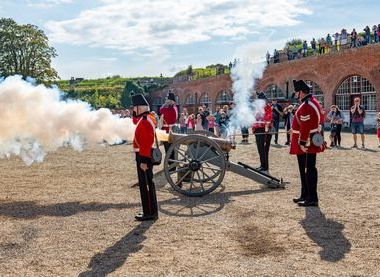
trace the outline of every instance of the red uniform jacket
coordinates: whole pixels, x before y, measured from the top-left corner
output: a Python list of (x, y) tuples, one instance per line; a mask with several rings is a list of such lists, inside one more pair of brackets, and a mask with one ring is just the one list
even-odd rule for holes
[(139, 153), (142, 162), (146, 163), (151, 160), (151, 156), (152, 148), (154, 144), (154, 134), (156, 126), (156, 121), (154, 115), (148, 112), (147, 112), (137, 117), (133, 117), (133, 121), (136, 126), (135, 134), (133, 143), (134, 151)]
[(165, 104), (160, 109), (160, 113), (163, 119), (163, 124), (162, 129), (166, 131), (168, 133), (171, 129), (172, 126), (176, 123), (178, 116), (178, 111), (176, 106), (169, 106)]
[(292, 125), (292, 134), (291, 139), (290, 154), (297, 155), (304, 154), (299, 145), (305, 145), (311, 144), (308, 148), (307, 153), (315, 154), (323, 151), (323, 147), (318, 147), (314, 145), (310, 142), (310, 136), (314, 133), (320, 132), (321, 110), (320, 105), (316, 99), (311, 94), (302, 99), (302, 103), (297, 110), (294, 117)]
[(273, 127), (272, 124), (273, 119), (272, 106), (268, 104), (266, 104), (264, 108), (264, 113), (261, 113), (257, 114), (256, 118), (256, 122), (254, 122), (253, 127), (252, 125), (253, 131), (258, 128), (265, 128), (265, 125), (269, 123), (269, 128)]

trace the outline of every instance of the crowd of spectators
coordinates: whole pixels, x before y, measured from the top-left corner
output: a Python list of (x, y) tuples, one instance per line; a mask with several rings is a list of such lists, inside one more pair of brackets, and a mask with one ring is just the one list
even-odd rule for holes
[(227, 127), (229, 122), (231, 106), (227, 105), (215, 112), (212, 112), (210, 107), (205, 106), (207, 105), (203, 105), (198, 108), (196, 113), (188, 113), (187, 109), (183, 107), (183, 110), (179, 118), (179, 132), (184, 134), (188, 133), (192, 133), (195, 131), (200, 131), (205, 130), (215, 134), (217, 136), (224, 138), (227, 136)]
[[(205, 130), (210, 132), (219, 137), (223, 138), (227, 138), (227, 131), (233, 105), (225, 105), (216, 112), (212, 112), (210, 108), (205, 105), (198, 107), (197, 112), (189, 114), (185, 107), (179, 117), (177, 131), (183, 134), (192, 133), (195, 131)], [(271, 104), (272, 110), (272, 129), (269, 133), (274, 134), (274, 143), (278, 145), (280, 133), (284, 133), (286, 137), (285, 145), (290, 145), (290, 132), (294, 115), (298, 108), (298, 104), (282, 105), (276, 100), (272, 100)], [(330, 131), (329, 136), (331, 148), (341, 148), (342, 140), (341, 133), (344, 125), (345, 117), (337, 105), (332, 105), (329, 111), (322, 110), (321, 126), (323, 132), (326, 126)], [(364, 107), (360, 102), (360, 98), (356, 98), (353, 105), (350, 110), (350, 115), (351, 129), (354, 143), (352, 148), (358, 148), (357, 136), (360, 135), (361, 143), (361, 147), (365, 149), (364, 121), (366, 112)], [(248, 143), (249, 132), (249, 128), (243, 128), (241, 131), (242, 139), (242, 143)], [(379, 149), (380, 147), (380, 112), (377, 116), (377, 133), (379, 141)], [(280, 122), (284, 122), (284, 132), (280, 131)]]
[(327, 34), (327, 36), (316, 40), (314, 37), (309, 43), (305, 40), (295, 44), (288, 45), (282, 50), (275, 49), (272, 57), (268, 51), (266, 57), (267, 64), (274, 63), (280, 63), (280, 54), (286, 55), (287, 60), (301, 59), (302, 58), (315, 55), (321, 55), (329, 53), (333, 51), (340, 51), (344, 49), (362, 47), (371, 44), (380, 43), (380, 24), (371, 27), (367, 26), (363, 29), (363, 32), (358, 33), (355, 28), (349, 33), (346, 29), (342, 29), (341, 31), (334, 34)]

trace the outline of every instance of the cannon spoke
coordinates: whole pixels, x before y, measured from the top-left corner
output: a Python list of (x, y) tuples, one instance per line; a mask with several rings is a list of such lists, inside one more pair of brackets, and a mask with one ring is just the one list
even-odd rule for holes
[(181, 150), (178, 146), (178, 148), (175, 148), (176, 152), (182, 156), (185, 160), (190, 161), (190, 160), (187, 156), (185, 150), (183, 150), (181, 151), (185, 151), (183, 153), (179, 150)]
[(194, 174), (192, 173), (191, 175), (190, 186), (189, 190), (191, 193), (192, 189), (192, 188), (194, 184), (194, 178), (193, 180)]
[(202, 191), (205, 191), (202, 178), (201, 177), (199, 171), (196, 172), (199, 179), (200, 184)]
[(208, 162), (219, 158), (220, 160), (220, 156), (215, 156), (213, 157), (203, 161), (201, 161), (201, 164), (207, 163)]
[(199, 159), (199, 161), (202, 161), (203, 159), (212, 147), (212, 145), (211, 145), (207, 148), (208, 149), (204, 151), (204, 152)]
[(177, 187), (179, 183), (180, 184), (185, 178), (189, 173), (191, 173), (190, 169), (189, 171), (188, 169), (187, 173), (182, 176), (180, 180), (175, 183), (175, 184)]
[(219, 173), (222, 171), (211, 167), (202, 166), (203, 169), (208, 169), (214, 172), (215, 173)]
[[(189, 164), (185, 161), (171, 159), (167, 160), (170, 162), (182, 164), (187, 164), (185, 165)], [(169, 167), (170, 170), (172, 167)]]
[(196, 148), (195, 153), (195, 157), (194, 157), (197, 161), (200, 147), (200, 139), (199, 141), (198, 139)]
[(183, 167), (181, 168), (177, 169), (179, 170), (171, 171), (169, 173), (170, 175), (181, 172), (188, 170), (190, 169), (187, 167)]
[(214, 178), (212, 178), (206, 173), (205, 173), (203, 169), (201, 168), (202, 173), (205, 175), (206, 175), (207, 179), (211, 181), (213, 184), (217, 186), (218, 184), (212, 179)]

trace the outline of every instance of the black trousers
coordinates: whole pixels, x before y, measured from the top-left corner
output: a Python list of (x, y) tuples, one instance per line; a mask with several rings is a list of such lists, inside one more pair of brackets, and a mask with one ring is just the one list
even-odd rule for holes
[(341, 143), (341, 136), (342, 124), (337, 124), (336, 127), (336, 133), (334, 137), (334, 143), (335, 145), (339, 145), (340, 147)]
[(262, 134), (265, 133), (265, 128), (256, 128), (254, 132), (259, 134), (255, 135), (257, 148), (260, 158), (260, 165), (263, 169), (264, 170), (269, 170), (269, 152), (272, 135), (270, 134)]
[(143, 215), (158, 215), (158, 208), (156, 194), (155, 186), (153, 180), (153, 166), (151, 162), (147, 163), (149, 169), (144, 172), (140, 167), (141, 161), (140, 157), (138, 153), (136, 153), (136, 160), (138, 177), (140, 192), (143, 211)]
[(299, 168), (301, 183), (301, 197), (307, 201), (318, 202), (317, 188), (318, 178), (318, 172), (316, 166), (316, 154), (300, 154), (302, 155), (297, 155), (297, 157)]
[(274, 120), (273, 123), (276, 134), (275, 132), (275, 143), (279, 142), (278, 141), (279, 133), (278, 135), (279, 130), (279, 126), (280, 122), (279, 120)]

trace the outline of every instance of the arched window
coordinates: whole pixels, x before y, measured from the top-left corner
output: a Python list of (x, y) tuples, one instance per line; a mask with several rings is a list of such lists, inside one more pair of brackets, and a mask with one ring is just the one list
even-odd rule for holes
[(156, 106), (162, 106), (164, 104), (165, 100), (163, 97), (158, 97), (153, 100), (153, 105)]
[(176, 100), (176, 104), (178, 105), (182, 104), (180, 102), (179, 96), (177, 94), (175, 97)]
[(276, 85), (273, 84), (268, 86), (264, 93), (265, 93), (266, 97), (271, 100), (272, 99), (278, 99), (285, 98), (283, 93), (281, 89)]
[(372, 84), (365, 78), (358, 75), (354, 75), (349, 77), (344, 80), (338, 88), (336, 94), (335, 99), (335, 103), (339, 106), (341, 110), (349, 110), (352, 104), (355, 97), (361, 97), (361, 104), (364, 105), (367, 111), (376, 111), (376, 91)]
[(191, 94), (187, 96), (185, 103), (185, 105), (194, 105), (196, 104), (194, 95)]
[(203, 105), (203, 104), (207, 105), (212, 103), (211, 99), (209, 97), (207, 92), (206, 92), (202, 94), (200, 98), (200, 104)]
[(316, 83), (310, 80), (306, 80), (306, 82), (310, 87), (311, 85), (311, 92), (315, 97), (318, 101), (319, 102), (324, 106), (324, 95), (322, 91), (321, 90), (320, 86)]
[(226, 91), (222, 91), (218, 94), (217, 103), (220, 104), (228, 104), (232, 102), (232, 98), (230, 94), (228, 94), (230, 93)]

